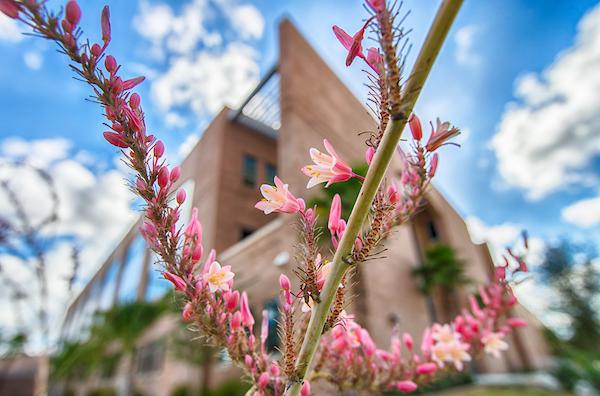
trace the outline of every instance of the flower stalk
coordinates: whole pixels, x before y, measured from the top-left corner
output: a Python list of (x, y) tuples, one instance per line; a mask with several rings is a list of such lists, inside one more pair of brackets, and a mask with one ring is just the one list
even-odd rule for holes
[(295, 380), (286, 392), (287, 396), (299, 396), (302, 388), (302, 383), (313, 360), (318, 347), (320, 339), (340, 282), (352, 263), (351, 254), (354, 243), (362, 228), (406, 124), (434, 62), (440, 50), (450, 28), (462, 4), (463, 0), (446, 0), (441, 5), (439, 9), (415, 63), (411, 74), (404, 87), (402, 101), (398, 112), (391, 113), (391, 121), (375, 154), (339, 245), (333, 258), (331, 271), (325, 282), (321, 295), (321, 301), (314, 306), (296, 365)]

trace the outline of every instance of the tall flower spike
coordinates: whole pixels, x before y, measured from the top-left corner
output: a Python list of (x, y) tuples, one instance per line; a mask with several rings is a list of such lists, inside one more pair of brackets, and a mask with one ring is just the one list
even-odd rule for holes
[(263, 199), (255, 204), (255, 208), (262, 210), (266, 215), (274, 212), (283, 213), (296, 213), (305, 209), (305, 202), (300, 198), (296, 198), (289, 190), (288, 184), (284, 184), (276, 175), (274, 179), (275, 186), (264, 184), (261, 186), (260, 190), (263, 196)]
[(326, 187), (334, 183), (346, 181), (357, 175), (353, 172), (351, 167), (346, 164), (336, 152), (331, 144), (324, 138), (324, 145), (328, 154), (324, 154), (315, 148), (311, 148), (309, 152), (314, 165), (308, 165), (302, 168), (302, 172), (310, 178), (306, 188), (311, 188), (320, 183), (326, 183)]

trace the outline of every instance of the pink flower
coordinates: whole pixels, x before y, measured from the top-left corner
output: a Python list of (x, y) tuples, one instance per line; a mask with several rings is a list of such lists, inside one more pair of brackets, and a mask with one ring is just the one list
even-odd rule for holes
[(413, 344), (414, 346), (413, 340), (411, 335), (407, 333), (404, 333), (403, 336), (403, 342), (406, 347), (409, 351), (412, 351), (413, 349)]
[(240, 296), (239, 292), (237, 290), (229, 293), (226, 293), (225, 298), (225, 305), (227, 310), (229, 311), (233, 311), (237, 306), (239, 302)]
[(408, 119), (409, 127), (410, 130), (414, 140), (420, 141), (422, 137), (422, 128), (421, 123), (419, 119), (416, 114), (412, 113)]
[(233, 332), (237, 331), (241, 326), (242, 320), (242, 316), (240, 312), (241, 311), (237, 311), (232, 315), (230, 323), (230, 327), (232, 331)]
[(396, 385), (396, 389), (400, 391), (405, 393), (409, 393), (414, 392), (417, 388), (418, 387), (413, 381), (407, 380), (405, 381), (401, 381)]
[(430, 163), (430, 167), (428, 173), (429, 178), (433, 178), (435, 175), (437, 169), (438, 163), (438, 153), (434, 153), (431, 159)]
[(129, 146), (125, 141), (122, 135), (118, 133), (108, 131), (103, 133), (104, 138), (111, 144), (114, 146), (121, 148), (128, 148)]
[(310, 148), (310, 156), (315, 165), (308, 165), (302, 168), (302, 172), (311, 178), (307, 185), (307, 189), (321, 183), (326, 183), (326, 187), (334, 183), (346, 181), (355, 176), (352, 170), (340, 157), (335, 151), (332, 145), (324, 138), (324, 146), (329, 154), (324, 154), (315, 148)]
[(19, 14), (20, 8), (19, 4), (15, 2), (17, 1), (11, 0), (0, 0), (0, 11), (9, 17), (14, 19), (18, 18)]
[(504, 340), (504, 334), (497, 332), (490, 332), (482, 337), (481, 341), (484, 346), (484, 351), (489, 354), (490, 354), (496, 358), (500, 358), (501, 352), (508, 349), (508, 344)]
[(229, 281), (233, 279), (235, 275), (231, 270), (230, 272), (231, 266), (226, 266), (222, 267), (218, 262), (214, 261), (210, 266), (208, 273), (204, 275), (204, 281), (208, 283), (209, 289), (212, 294), (219, 290), (224, 291), (228, 291), (230, 288)]
[(437, 365), (433, 363), (425, 363), (418, 365), (416, 369), (416, 372), (421, 375), (428, 375), (432, 374), (437, 371)]
[(341, 219), (341, 199), (339, 194), (335, 194), (334, 198), (332, 200), (329, 216), (328, 223), (328, 227), (332, 236), (336, 234), (339, 228)]
[(303, 396), (310, 396), (311, 389), (310, 384), (308, 380), (304, 380), (304, 381), (301, 388), (300, 395)]
[(109, 8), (108, 6), (104, 6), (101, 16), (101, 20), (102, 40), (104, 41), (105, 45), (111, 40), (111, 34), (110, 13)]
[(371, 47), (367, 51), (366, 63), (370, 66), (375, 73), (379, 75), (382, 73), (383, 69), (384, 60), (383, 56), (377, 48)]
[(180, 277), (167, 271), (166, 270), (163, 274), (164, 278), (171, 282), (174, 286), (176, 290), (183, 292), (187, 289), (187, 286), (184, 280)]
[(509, 318), (507, 321), (508, 324), (512, 327), (523, 327), (527, 326), (527, 322), (524, 320), (520, 318), (515, 318), (517, 317), (513, 318)]
[(435, 130), (432, 125), (432, 132), (430, 136), (426, 145), (426, 149), (430, 152), (434, 151), (443, 145), (447, 143), (448, 140), (460, 134), (459, 129), (450, 126), (450, 122), (441, 122), (438, 117), (436, 122), (436, 126)]
[(280, 284), (281, 289), (285, 291), (289, 291), (291, 287), (291, 283), (289, 279), (286, 275), (282, 274), (280, 274), (279, 282)]
[(261, 186), (260, 190), (264, 198), (262, 200), (255, 204), (255, 208), (262, 210), (265, 214), (269, 214), (275, 212), (292, 214), (301, 211), (305, 210), (305, 205), (303, 200), (294, 196), (289, 190), (289, 186), (285, 184), (276, 176), (274, 177), (275, 186), (264, 184)]
[(254, 319), (250, 310), (248, 301), (248, 297), (246, 292), (243, 292), (242, 295), (240, 303), (240, 311), (242, 315), (242, 320), (243, 324), (249, 328), (251, 328), (252, 327), (254, 323)]
[(376, 12), (380, 12), (384, 10), (386, 6), (385, 0), (366, 0), (367, 5), (374, 11)]
[(66, 10), (65, 14), (66, 18), (70, 24), (74, 27), (79, 23), (81, 16), (81, 10), (79, 6), (75, 0), (69, 0), (65, 8)]
[(374, 156), (375, 152), (375, 150), (373, 147), (369, 146), (366, 151), (365, 154), (365, 159), (368, 165), (370, 165)]
[(186, 198), (186, 193), (184, 189), (179, 189), (177, 192), (176, 196), (176, 200), (179, 205), (182, 205), (184, 202)]
[(184, 307), (183, 311), (182, 312), (182, 316), (185, 321), (191, 321), (193, 317), (193, 308), (191, 303), (189, 301)]

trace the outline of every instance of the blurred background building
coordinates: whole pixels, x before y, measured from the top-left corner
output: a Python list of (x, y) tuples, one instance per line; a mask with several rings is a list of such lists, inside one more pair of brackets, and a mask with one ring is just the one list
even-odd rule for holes
[[(277, 279), (281, 272), (292, 276), (295, 236), (293, 221), (287, 216), (266, 216), (252, 206), (259, 198), (258, 188), (263, 183), (271, 183), (275, 174), (291, 185), (292, 192), (309, 200), (322, 192), (303, 188), (307, 178), (298, 170), (308, 162), (308, 150), (327, 138), (352, 165), (363, 162), (364, 140), (358, 133), (373, 129), (374, 122), (369, 113), (320, 58), (288, 20), (279, 26), (279, 60), (238, 110), (224, 108), (206, 129), (197, 145), (182, 164), (181, 186), (187, 191), (188, 201), (181, 219), (187, 220), (191, 206), (197, 207), (204, 231), (204, 247), (217, 249), (220, 263), (233, 266), (238, 287), (248, 291), (254, 313), (268, 310), (272, 334), (269, 342), (274, 351), (277, 345), (276, 324), (278, 318)], [(370, 332), (379, 346), (387, 346), (392, 327), (397, 325), (404, 331), (417, 334), (434, 320), (446, 321), (455, 315), (468, 290), (489, 278), (493, 271), (493, 263), (487, 246), (472, 243), (463, 219), (439, 192), (431, 188), (424, 208), (411, 223), (398, 227), (386, 241), (382, 258), (365, 263), (355, 277), (356, 297), (349, 309)], [(73, 370), (50, 378), (54, 394), (86, 394), (109, 390), (122, 394), (129, 382), (136, 394), (166, 396), (184, 388), (217, 387), (238, 372), (217, 352), (206, 350), (197, 356), (181, 355), (178, 335), (183, 334), (188, 347), (203, 350), (201, 341), (189, 341), (189, 335), (179, 322), (179, 314), (166, 309), (155, 315), (128, 341), (116, 341), (102, 350), (102, 363), (89, 373)], [(157, 259), (147, 248), (135, 226), (129, 231), (67, 310), (61, 337), (62, 348), (86, 343), (102, 313), (133, 304), (177, 304), (176, 298), (169, 294), (170, 284), (160, 277), (155, 263)], [(539, 369), (547, 366), (547, 352), (538, 321), (518, 306), (518, 315), (528, 320), (531, 326), (514, 332), (511, 350), (500, 360), (485, 359), (471, 368), (478, 372), (502, 372)], [(414, 270), (436, 255), (435, 248), (441, 246), (451, 252), (462, 276), (451, 289), (424, 290), (424, 274), (415, 277)], [(127, 321), (141, 321), (150, 316), (132, 314)], [(399, 163), (395, 162), (389, 171), (391, 176), (399, 171)]]

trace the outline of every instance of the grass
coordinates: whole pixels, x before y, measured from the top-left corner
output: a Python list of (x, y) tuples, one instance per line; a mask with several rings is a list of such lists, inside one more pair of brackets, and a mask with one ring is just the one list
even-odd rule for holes
[(528, 387), (475, 387), (469, 386), (441, 392), (431, 393), (431, 395), (440, 396), (512, 396), (516, 395), (521, 396), (571, 396), (571, 394), (567, 392), (560, 392), (548, 390), (542, 388)]

